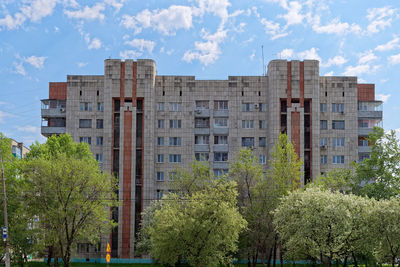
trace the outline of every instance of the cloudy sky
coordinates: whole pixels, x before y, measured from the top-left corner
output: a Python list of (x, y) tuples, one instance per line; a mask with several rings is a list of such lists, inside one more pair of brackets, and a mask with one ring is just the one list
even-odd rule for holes
[(262, 45), (266, 63), (273, 59), (320, 59), (320, 75), (347, 75), (358, 76), (359, 82), (375, 83), (377, 97), (384, 101), (384, 129), (400, 129), (400, 36), (400, 2), (396, 0), (252, 0), (198, 0), (176, 1), (144, 0), (0, 0), (0, 131), (10, 137), (28, 144), (35, 140), (42, 142), (44, 138), (40, 136), (40, 99), (48, 99), (48, 81), (66, 81), (66, 74), (103, 74), (103, 61), (107, 58), (151, 58), (156, 61), (158, 74), (171, 75), (194, 75), (199, 79), (227, 79), (227, 75), (261, 75), (263, 71), (262, 62)]

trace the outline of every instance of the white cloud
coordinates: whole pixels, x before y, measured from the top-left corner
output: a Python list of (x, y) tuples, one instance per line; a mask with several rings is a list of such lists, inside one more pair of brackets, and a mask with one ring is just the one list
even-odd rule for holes
[(375, 55), (374, 54), (372, 50), (368, 50), (366, 51), (365, 52), (360, 54), (359, 57), (359, 62), (357, 63), (361, 64), (364, 64), (377, 59), (379, 58)]
[(370, 23), (367, 27), (367, 32), (370, 34), (379, 32), (379, 30), (383, 30), (387, 27), (391, 26), (394, 14), (397, 13), (397, 9), (392, 8), (389, 6), (384, 6), (386, 7), (376, 8), (372, 8), (367, 10), (367, 18), (370, 22)]
[(255, 50), (253, 50), (252, 53), (249, 58), (250, 58), (251, 61), (253, 61), (255, 56)]
[(95, 19), (103, 20), (105, 16), (102, 12), (104, 11), (105, 7), (106, 6), (102, 3), (98, 3), (92, 7), (86, 6), (82, 9), (72, 11), (70, 10), (64, 10), (64, 14), (65, 14), (70, 18), (86, 20), (97, 20)]
[(38, 127), (30, 125), (26, 125), (28, 126), (24, 126), (20, 127), (18, 126), (15, 128), (19, 131), (23, 132), (36, 133), (40, 133), (41, 129)]
[(88, 63), (86, 62), (78, 62), (77, 64), (79, 68), (85, 67)]
[(348, 66), (343, 74), (345, 76), (358, 76), (365, 73), (372, 73), (379, 69), (382, 66), (378, 65), (375, 65), (375, 66), (371, 68), (371, 66), (367, 64), (358, 64), (360, 65), (352, 66)]
[(322, 76), (332, 76), (335, 74), (333, 73), (335, 72), (331, 71), (326, 73)]
[(166, 9), (149, 11), (147, 8), (135, 16), (124, 15), (122, 18), (121, 25), (128, 29), (133, 29), (136, 34), (140, 33), (143, 28), (152, 28), (156, 30), (165, 35), (175, 35), (176, 30), (183, 29), (189, 30), (192, 26), (192, 9), (187, 6), (181, 6), (173, 5)]
[(270, 35), (271, 35), (271, 38), (269, 39), (274, 40), (283, 37), (287, 36), (288, 34), (285, 30), (281, 28), (279, 23), (275, 23), (264, 18), (262, 18), (261, 21), (265, 28), (265, 32)]
[(395, 129), (395, 134), (396, 132), (397, 139), (400, 139), (400, 128), (396, 128), (398, 129)]
[(211, 13), (221, 18), (221, 25), (222, 25), (227, 21), (228, 17), (228, 12), (227, 8), (231, 5), (228, 0), (197, 0), (198, 5), (199, 7), (193, 9), (194, 15), (201, 16), (202, 16), (206, 13)]
[(31, 65), (37, 69), (39, 69), (43, 68), (44, 62), (46, 58), (47, 57), (43, 57), (31, 56), (29, 57), (24, 59), (25, 62)]
[(288, 11), (287, 14), (278, 16), (286, 20), (286, 26), (303, 23), (302, 22), (304, 17), (300, 12), (302, 8), (302, 6), (299, 2), (295, 1), (292, 1), (287, 4), (286, 1), (282, 1), (283, 5), (282, 6)]
[(200, 61), (204, 65), (206, 66), (213, 63), (218, 59), (221, 52), (219, 45), (223, 42), (227, 35), (227, 31), (220, 28), (216, 33), (210, 34), (203, 29), (201, 33), (202, 37), (205, 41), (203, 42), (195, 42), (195, 49), (193, 50), (186, 51), (182, 59), (187, 62), (191, 62), (196, 59)]
[(292, 58), (295, 56), (294, 51), (293, 49), (286, 49), (282, 50), (279, 54), (279, 58), (287, 59)]
[(7, 14), (5, 17), (0, 19), (0, 27), (4, 27), (10, 30), (18, 29), (20, 27), (28, 20), (34, 22), (38, 22), (44, 17), (51, 15), (56, 5), (56, 0), (33, 0), (29, 4), (25, 4), (13, 15)]
[[(348, 60), (346, 59), (342, 56), (335, 56), (335, 57), (328, 59), (327, 63), (324, 63), (326, 64), (321, 63), (321, 67), (339, 66), (340, 66), (346, 63)], [(332, 76), (331, 74), (330, 76)]]
[(391, 65), (395, 65), (400, 63), (400, 53), (398, 54), (392, 55), (388, 57), (388, 60)]
[(120, 53), (120, 57), (123, 59), (133, 59), (137, 58), (142, 55), (142, 53), (134, 50), (124, 50), (126, 51), (121, 51)]
[(14, 72), (23, 76), (26, 76), (26, 71), (23, 65), (23, 62), (19, 62), (19, 63), (14, 62), (13, 64), (14, 68)]
[(350, 25), (349, 23), (345, 22), (341, 22), (338, 18), (334, 19), (327, 24), (328, 25), (322, 26), (320, 24), (320, 18), (319, 16), (315, 16), (314, 21), (312, 28), (315, 32), (320, 34), (324, 33), (329, 34), (335, 34), (339, 35), (348, 34), (350, 33), (357, 34), (361, 33), (361, 28), (359, 25), (354, 23)]
[(278, 54), (279, 56), (279, 58), (286, 59), (294, 59), (305, 60), (303, 59), (312, 60), (317, 60), (321, 61), (321, 59), (317, 52), (318, 50), (318, 48), (316, 48), (312, 47), (311, 49), (302, 51), (300, 52), (296, 52), (292, 49), (284, 49)]
[(388, 100), (391, 96), (391, 94), (386, 94), (388, 95), (382, 94), (377, 94), (376, 97), (376, 99), (384, 102), (384, 103), (388, 101)]
[(126, 1), (127, 0), (104, 0), (104, 3), (108, 5), (112, 6), (116, 9), (117, 13), (123, 6)]
[(136, 48), (141, 52), (143, 52), (145, 50), (149, 51), (147, 52), (151, 54), (156, 44), (154, 41), (147, 40), (143, 39), (134, 39), (130, 41), (127, 41), (124, 43), (132, 47)]
[(387, 51), (395, 49), (400, 47), (400, 38), (396, 36), (394, 36), (393, 40), (392, 40), (385, 44), (379, 45), (374, 49), (377, 51)]
[(89, 50), (94, 49), (100, 49), (102, 45), (102, 42), (97, 38), (90, 39), (90, 34), (86, 33), (85, 35), (82, 31), (81, 34), (83, 34), (84, 38)]

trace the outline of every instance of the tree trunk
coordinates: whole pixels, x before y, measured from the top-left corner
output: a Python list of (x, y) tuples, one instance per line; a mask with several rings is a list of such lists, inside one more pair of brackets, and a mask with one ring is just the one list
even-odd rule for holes
[(358, 265), (356, 257), (354, 253), (352, 253), (352, 255), (354, 262), (354, 267), (358, 267)]
[(283, 266), (284, 262), (283, 261), (283, 252), (282, 245), (280, 242), (279, 246), (279, 250), (280, 254), (279, 252), (280, 258), (280, 266)]
[(392, 267), (395, 267), (395, 256), (393, 256), (392, 259)]
[(275, 240), (273, 250), (273, 267), (276, 267), (276, 251), (277, 253), (276, 249), (277, 251), (276, 237)]
[(252, 266), (255, 267), (256, 267), (258, 258), (258, 251), (257, 249), (255, 256), (253, 258), (253, 262)]
[(48, 248), (48, 252), (47, 265), (49, 266), (51, 265), (51, 261), (53, 252), (53, 246), (49, 246)]
[(271, 262), (273, 250), (273, 247), (271, 247), (269, 253), (268, 258), (267, 267), (271, 267)]
[(71, 248), (70, 244), (69, 243), (66, 247), (65, 254), (63, 256), (63, 260), (64, 266), (62, 267), (69, 267), (70, 265)]
[(345, 256), (343, 264), (343, 267), (346, 267), (347, 265), (347, 256)]
[(54, 255), (54, 265), (55, 267), (59, 267), (58, 256), (59, 255)]
[(251, 262), (250, 255), (249, 252), (247, 258), (248, 262), (247, 260), (247, 266), (250, 267), (251, 267)]

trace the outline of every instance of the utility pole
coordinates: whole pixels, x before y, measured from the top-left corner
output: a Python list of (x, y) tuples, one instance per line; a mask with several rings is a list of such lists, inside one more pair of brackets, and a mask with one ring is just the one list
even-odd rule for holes
[(7, 199), (6, 194), (5, 179), (4, 174), (3, 157), (1, 157), (1, 169), (2, 183), (3, 193), (4, 213), (4, 224), (6, 228), (7, 234), (5, 238), (5, 253), (6, 251), (5, 260), (5, 267), (10, 267), (10, 259), (9, 248), (8, 239), (9, 241), (8, 232), (8, 227), (7, 208)]

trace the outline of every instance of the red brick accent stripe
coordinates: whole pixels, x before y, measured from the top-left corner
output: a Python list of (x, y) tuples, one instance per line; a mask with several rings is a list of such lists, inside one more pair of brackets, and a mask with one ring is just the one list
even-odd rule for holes
[(297, 111), (297, 109), (296, 107), (296, 111), (292, 112), (291, 113), (291, 139), (294, 144), (294, 148), (299, 158), (300, 156), (300, 112)]
[(292, 92), (291, 81), (291, 62), (287, 62), (287, 107), (291, 107)]

